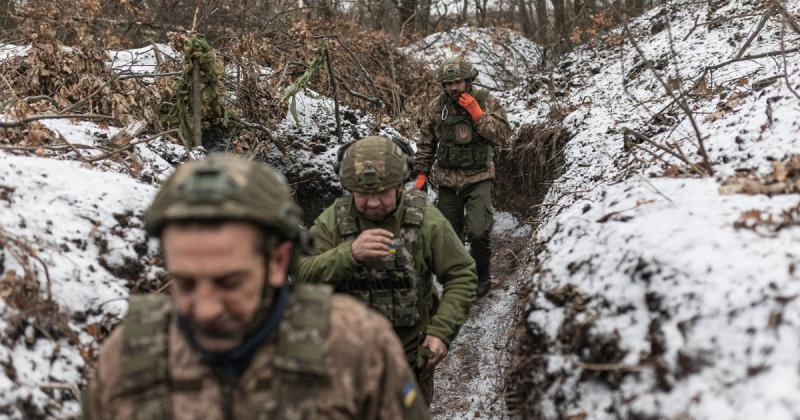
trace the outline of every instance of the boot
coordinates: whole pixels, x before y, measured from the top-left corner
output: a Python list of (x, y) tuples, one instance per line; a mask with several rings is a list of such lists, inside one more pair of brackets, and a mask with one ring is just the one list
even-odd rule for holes
[(491, 282), (489, 278), (487, 277), (485, 278), (479, 278), (477, 285), (476, 292), (476, 293), (478, 297), (483, 297), (487, 295), (490, 290), (491, 286)]
[(491, 287), (491, 263), (490, 259), (491, 255), (491, 250), (487, 244), (475, 243), (471, 243), (471, 254), (476, 262), (476, 266), (478, 281), (476, 289), (476, 293), (479, 298), (487, 295)]

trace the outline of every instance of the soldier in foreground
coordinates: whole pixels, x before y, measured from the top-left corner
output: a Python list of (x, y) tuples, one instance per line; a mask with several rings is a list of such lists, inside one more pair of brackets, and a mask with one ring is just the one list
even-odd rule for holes
[(438, 207), (460, 237), (465, 227), (470, 246), (470, 252), (475, 261), (478, 275), (477, 296), (484, 296), (489, 292), (491, 251), (490, 236), (494, 220), (492, 201), (492, 184), (495, 173), (495, 167), (493, 162), (494, 148), (506, 142), (512, 132), (505, 112), (487, 91), (474, 88), (472, 83), (478, 73), (465, 58), (450, 58), (443, 62), (437, 72), (437, 79), (442, 85), (443, 93), (430, 104), (419, 137), (416, 165), (416, 189), (426, 189), (428, 178), (433, 170), (433, 181), (439, 186)]
[[(340, 198), (317, 218), (311, 230), (315, 240), (317, 255), (301, 258), (298, 275), (299, 282), (323, 282), (335, 286), (337, 292), (351, 294), (385, 316), (393, 325), (404, 346), (409, 363), (414, 367), (420, 386), (429, 405), (433, 397), (434, 384), (433, 375), (434, 367), (447, 355), (448, 348), (467, 316), (475, 295), (476, 280), (475, 265), (448, 222), (437, 209), (426, 201), (424, 194), (418, 191), (404, 192), (402, 188), (413, 164), (412, 151), (404, 144), (376, 136), (363, 138), (339, 149), (337, 170), (343, 186), (354, 194)], [(440, 302), (433, 287), (432, 274), (444, 286)]]
[(350, 297), (332, 296), (329, 286), (286, 287), (286, 279), (302, 242), (299, 212), (285, 183), (266, 166), (231, 156), (213, 155), (207, 160), (181, 165), (160, 190), (145, 217), (146, 232), (161, 239), (167, 269), (172, 277), (171, 299), (163, 295), (132, 297), (127, 317), (102, 346), (97, 368), (85, 395), (84, 414), (89, 419), (424, 419), (429, 417), (400, 344), (387, 321)]

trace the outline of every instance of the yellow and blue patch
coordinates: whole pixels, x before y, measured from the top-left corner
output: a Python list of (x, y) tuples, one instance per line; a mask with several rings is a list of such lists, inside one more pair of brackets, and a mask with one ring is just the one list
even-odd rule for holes
[(411, 407), (415, 400), (417, 396), (417, 391), (415, 385), (413, 381), (407, 381), (403, 387), (401, 392), (402, 396), (402, 400), (405, 407), (407, 408)]

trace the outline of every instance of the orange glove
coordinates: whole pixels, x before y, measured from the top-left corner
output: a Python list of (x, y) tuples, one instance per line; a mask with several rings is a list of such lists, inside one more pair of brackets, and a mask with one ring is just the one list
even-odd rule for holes
[(482, 116), (483, 112), (474, 97), (467, 93), (462, 93), (459, 97), (458, 101), (461, 106), (469, 113), (473, 121), (473, 122), (477, 122)]
[(424, 173), (420, 172), (417, 176), (415, 184), (415, 189), (418, 190), (422, 190), (424, 189), (426, 185), (427, 179), (426, 175)]

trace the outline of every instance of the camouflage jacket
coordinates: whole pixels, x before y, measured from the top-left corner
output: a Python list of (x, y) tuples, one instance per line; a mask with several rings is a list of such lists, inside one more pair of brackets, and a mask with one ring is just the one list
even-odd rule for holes
[[(418, 244), (414, 261), (421, 283), (418, 291), (420, 298), (418, 306), (421, 323), (411, 327), (395, 327), (396, 331), (404, 346), (411, 361), (420, 344), (419, 338), (421, 333), (439, 337), (448, 347), (467, 317), (471, 305), (476, 298), (475, 291), (477, 280), (475, 264), (448, 222), (437, 208), (426, 202), (424, 216), (420, 226)], [(315, 240), (316, 256), (301, 257), (296, 281), (301, 282), (321, 281), (336, 287), (350, 278), (359, 266), (352, 255), (352, 241), (344, 241), (336, 223), (335, 208), (331, 206), (316, 219), (311, 231)], [(405, 199), (404, 193), (396, 211), (380, 223), (371, 222), (356, 212), (354, 205), (352, 211), (360, 230), (383, 228), (396, 234), (400, 231)], [(432, 284), (432, 274), (443, 286), (443, 291), (439, 302)]]
[[(168, 388), (165, 406), (173, 419), (259, 419), (263, 418), (298, 419), (425, 419), (429, 417), (399, 343), (387, 321), (355, 300), (344, 296), (329, 297), (327, 333), (321, 346), (324, 356), (313, 374), (297, 364), (279, 362), (287, 347), (280, 347), (273, 336), (257, 350), (248, 368), (235, 384), (225, 384), (188, 343), (172, 318), (166, 334)], [(84, 395), (84, 415), (86, 419), (123, 420), (146, 418), (155, 419), (166, 417), (143, 412), (140, 395), (152, 391), (145, 387), (132, 394), (126, 390), (125, 364), (130, 359), (125, 354), (125, 329), (142, 325), (125, 321), (102, 345), (96, 370)], [(285, 314), (300, 319), (309, 311), (290, 301)], [(302, 359), (306, 355), (296, 346), (290, 348), (295, 359)], [(281, 330), (287, 322), (281, 321)]]
[[(450, 112), (467, 115), (466, 111), (462, 108), (453, 104), (446, 93), (443, 93), (428, 105), (417, 143), (417, 149), (415, 171), (431, 175), (431, 181), (439, 185), (455, 189), (460, 189), (480, 181), (495, 178), (495, 167), (490, 154), (487, 168), (470, 170), (445, 168), (435, 162), (438, 147), (441, 139), (437, 138), (437, 133), (443, 122), (442, 117), (444, 113), (443, 109), (446, 105)], [(494, 97), (485, 92), (477, 90), (471, 90), (474, 97), (480, 93), (486, 97), (483, 116), (476, 122), (472, 123), (475, 130), (479, 136), (486, 140), (494, 147), (500, 146), (506, 143), (512, 131), (507, 119), (505, 112)]]

